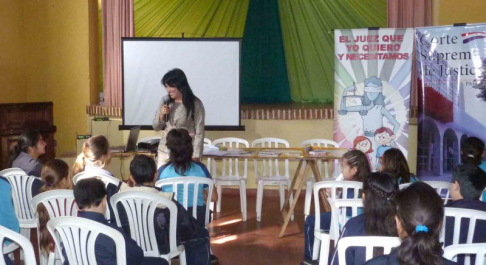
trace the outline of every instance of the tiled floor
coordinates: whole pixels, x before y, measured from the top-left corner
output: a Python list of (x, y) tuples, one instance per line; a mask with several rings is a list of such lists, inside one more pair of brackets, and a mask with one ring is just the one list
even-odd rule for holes
[(223, 198), (222, 209), (221, 213), (216, 213), (214, 221), (210, 224), (211, 240), (211, 246), (214, 253), (220, 260), (220, 264), (224, 265), (253, 264), (251, 265), (286, 264), (298, 264), (302, 261), (304, 248), (304, 234), (302, 233), (304, 221), (303, 209), (304, 197), (300, 198), (297, 205), (295, 217), (295, 221), (290, 223), (283, 238), (278, 237), (281, 227), (279, 224), (281, 217), (279, 209), (279, 201), (278, 197), (265, 197), (263, 202), (262, 217), (262, 222), (256, 222), (255, 197), (248, 197), (248, 220), (243, 223), (240, 208), (239, 197), (227, 195)]

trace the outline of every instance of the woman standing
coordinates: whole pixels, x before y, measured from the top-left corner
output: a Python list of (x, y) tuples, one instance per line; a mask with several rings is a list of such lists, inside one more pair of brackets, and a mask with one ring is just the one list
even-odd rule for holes
[(203, 152), (205, 117), (205, 111), (201, 100), (194, 95), (190, 87), (185, 74), (182, 70), (176, 68), (165, 74), (162, 79), (162, 83), (168, 92), (168, 96), (163, 97), (160, 102), (158, 109), (153, 122), (153, 127), (156, 131), (163, 130), (162, 137), (158, 148), (157, 163), (158, 168), (168, 162), (169, 158), (169, 152), (166, 146), (166, 136), (170, 130), (182, 128), (186, 129), (189, 133), (193, 140), (194, 151), (193, 160), (199, 162)]

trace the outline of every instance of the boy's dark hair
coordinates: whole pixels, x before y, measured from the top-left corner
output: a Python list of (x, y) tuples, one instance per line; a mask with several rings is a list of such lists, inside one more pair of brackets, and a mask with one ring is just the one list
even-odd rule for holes
[(130, 173), (133, 178), (137, 184), (141, 184), (154, 181), (155, 172), (157, 170), (155, 161), (151, 157), (144, 155), (136, 155), (133, 159), (130, 164)]
[(483, 141), (476, 137), (468, 137), (464, 142), (461, 147), (461, 160), (463, 164), (472, 164), (478, 166), (481, 164), (482, 157), (485, 149), (485, 145)]
[(463, 198), (476, 200), (479, 199), (483, 191), (486, 187), (486, 174), (483, 170), (476, 166), (472, 164), (465, 164), (456, 167), (453, 173), (453, 181), (457, 181), (460, 186), (460, 192)]
[(107, 195), (105, 185), (102, 181), (95, 177), (89, 178), (81, 180), (77, 182), (74, 188), (74, 197), (79, 209), (82, 210), (87, 207), (95, 206), (99, 206), (103, 200), (103, 198)]

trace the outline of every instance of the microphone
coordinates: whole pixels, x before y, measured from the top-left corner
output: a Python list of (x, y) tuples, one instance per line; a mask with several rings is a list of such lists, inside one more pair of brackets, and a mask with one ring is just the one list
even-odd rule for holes
[[(163, 98), (163, 105), (167, 105), (167, 107), (170, 99), (170, 96), (169, 95), (165, 95)], [(171, 113), (169, 113), (165, 115), (165, 122), (168, 122), (169, 120), (169, 114)]]

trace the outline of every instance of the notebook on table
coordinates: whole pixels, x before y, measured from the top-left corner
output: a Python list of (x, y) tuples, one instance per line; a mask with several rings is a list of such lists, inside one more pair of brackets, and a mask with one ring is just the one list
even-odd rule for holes
[(111, 147), (110, 150), (112, 152), (119, 152), (124, 153), (137, 151), (137, 144), (140, 131), (140, 126), (136, 126), (136, 127), (131, 128), (126, 146), (121, 146)]

